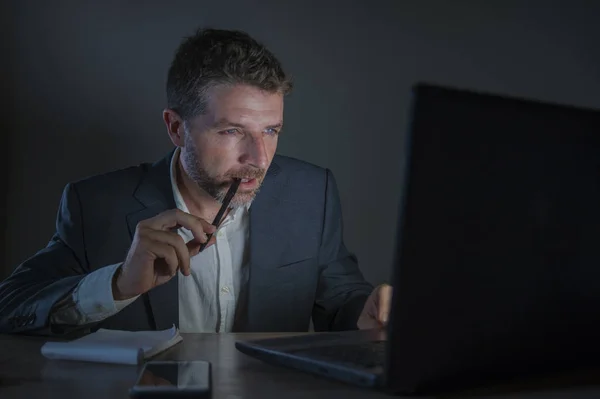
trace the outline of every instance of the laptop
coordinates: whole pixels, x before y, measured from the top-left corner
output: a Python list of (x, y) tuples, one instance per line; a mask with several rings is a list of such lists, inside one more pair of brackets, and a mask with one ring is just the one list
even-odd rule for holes
[(390, 320), (385, 330), (333, 332), (236, 342), (237, 349), (255, 358), (361, 386), (379, 389), (396, 394), (423, 394), (447, 392), (518, 378), (598, 366), (600, 358), (600, 111), (422, 83), (413, 87), (404, 181), (398, 216), (392, 280), (394, 291)]

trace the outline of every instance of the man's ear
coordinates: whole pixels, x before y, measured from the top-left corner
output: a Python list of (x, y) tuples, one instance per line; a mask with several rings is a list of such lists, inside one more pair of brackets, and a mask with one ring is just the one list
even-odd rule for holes
[(168, 133), (171, 140), (175, 146), (182, 147), (184, 142), (184, 123), (182, 119), (177, 112), (171, 109), (165, 109), (163, 112), (163, 119), (167, 128)]

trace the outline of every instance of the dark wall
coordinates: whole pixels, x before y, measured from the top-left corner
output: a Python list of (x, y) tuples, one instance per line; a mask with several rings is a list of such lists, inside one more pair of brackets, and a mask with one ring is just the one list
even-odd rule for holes
[(264, 42), (275, 52), (295, 78), (296, 89), (286, 104), (286, 130), (281, 138), (279, 152), (331, 168), (336, 175), (344, 206), (346, 243), (357, 254), (366, 277), (375, 284), (389, 279), (398, 200), (401, 192), (401, 166), (410, 85), (419, 80), (600, 108), (600, 58), (598, 49), (600, 1), (400, 1), (396, 0), (344, 1), (193, 1), (64, 1), (56, 2), (32, 1), (14, 2), (8, 40), (13, 68), (1, 81), (14, 89), (10, 119), (14, 125), (1, 135), (11, 140), (3, 145), (7, 173), (1, 183), (9, 188), (6, 211), (5, 274), (48, 242), (53, 232), (55, 216), (62, 189), (68, 181), (161, 157), (171, 148), (160, 114), (165, 104), (164, 83), (169, 62), (180, 39), (200, 26), (244, 29)]
[(1, 51), (0, 62), (0, 154), (0, 170), (5, 172), (0, 174), (0, 263), (0, 279), (12, 268), (4, 262), (7, 257), (7, 244), (8, 232), (7, 225), (9, 213), (7, 209), (8, 194), (11, 186), (12, 159), (11, 135), (15, 133), (14, 124), (14, 86), (12, 81), (14, 72), (14, 55), (13, 48), (15, 44), (13, 36), (15, 30), (12, 15), (14, 15), (14, 8), (12, 3), (0, 2), (0, 47)]

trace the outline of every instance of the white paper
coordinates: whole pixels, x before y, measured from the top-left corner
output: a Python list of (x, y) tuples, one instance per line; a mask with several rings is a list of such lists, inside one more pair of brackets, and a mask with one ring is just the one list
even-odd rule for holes
[(138, 331), (134, 332), (117, 330), (100, 329), (96, 332), (70, 342), (46, 342), (41, 349), (42, 355), (50, 359), (74, 360), (109, 363), (128, 364), (136, 364), (169, 348), (182, 340), (177, 329), (174, 325), (171, 329), (159, 331)]

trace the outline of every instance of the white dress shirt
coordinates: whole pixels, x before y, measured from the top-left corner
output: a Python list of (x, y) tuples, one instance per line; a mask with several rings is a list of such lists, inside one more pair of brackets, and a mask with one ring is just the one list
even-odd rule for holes
[[(249, 206), (236, 208), (228, 214), (215, 234), (216, 243), (190, 259), (191, 275), (186, 277), (181, 272), (177, 272), (179, 297), (179, 328), (182, 333), (213, 332), (230, 332), (233, 327), (240, 294), (248, 282)], [(115, 314), (134, 301), (137, 297), (121, 301), (114, 301), (112, 290), (113, 275), (122, 264), (118, 263), (98, 269), (84, 277), (77, 286), (72, 294), (73, 304), (56, 310), (51, 316), (52, 323), (77, 325), (100, 321)], [(176, 207), (185, 212), (190, 213), (182, 197), (176, 180), (176, 169), (180, 151), (177, 147), (171, 162), (171, 185)], [(194, 236), (189, 230), (182, 227), (177, 231), (187, 244)]]

